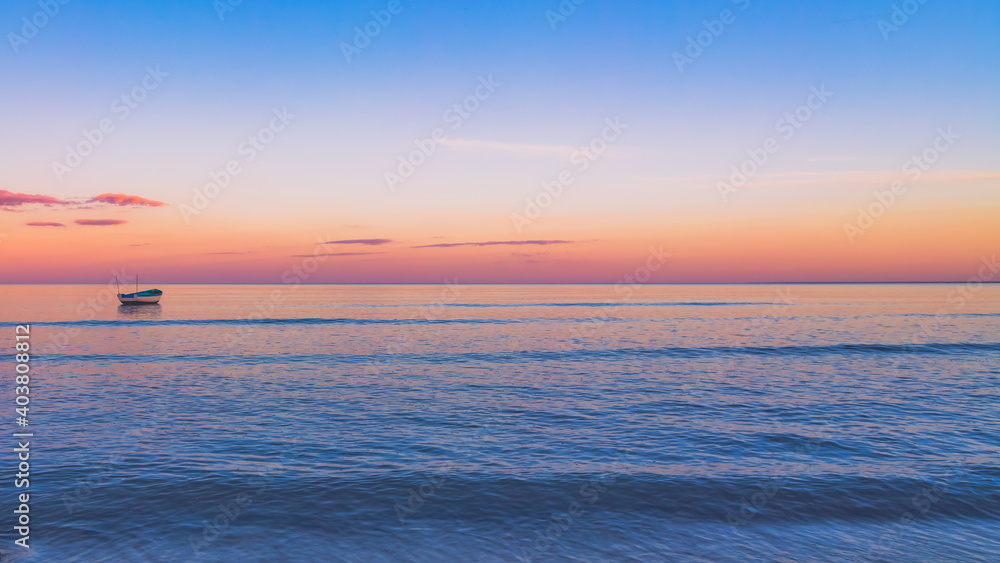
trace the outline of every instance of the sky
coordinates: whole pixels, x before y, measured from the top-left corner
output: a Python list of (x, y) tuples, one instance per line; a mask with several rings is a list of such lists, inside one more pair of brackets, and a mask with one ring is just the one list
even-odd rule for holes
[(393, 0), (339, 2), (206, 0), (178, 2), (19, 0), (0, 5), (0, 123), (0, 283), (104, 283), (116, 273), (139, 274), (150, 283), (503, 283), (670, 283), (956, 281), (971, 279), (1000, 249), (1000, 4), (982, 0), (764, 2), (751, 0), (609, 2), (598, 0), (460, 2)]

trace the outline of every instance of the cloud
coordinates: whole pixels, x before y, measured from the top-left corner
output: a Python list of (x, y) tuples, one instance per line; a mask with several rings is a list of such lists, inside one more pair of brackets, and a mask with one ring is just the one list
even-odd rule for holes
[(30, 222), (26, 225), (36, 227), (67, 227), (63, 223), (53, 222)]
[(38, 194), (30, 194), (13, 192), (6, 190), (0, 190), (0, 210), (9, 211), (22, 211), (18, 207), (34, 205), (72, 207), (78, 210), (95, 208), (87, 204), (95, 203), (108, 205), (125, 206), (136, 206), (157, 207), (169, 205), (165, 203), (137, 196), (123, 194), (107, 193), (90, 198), (74, 198), (65, 200), (50, 196)]
[(88, 202), (104, 203), (121, 206), (146, 206), (153, 207), (166, 206), (167, 204), (163, 202), (152, 200), (138, 196), (132, 196), (124, 194), (106, 193), (89, 199)]
[(90, 226), (112, 226), (126, 223), (128, 222), (124, 220), (110, 219), (79, 219), (74, 222), (79, 225)]
[(361, 256), (370, 255), (386, 254), (384, 253), (358, 252), (345, 252), (341, 253), (312, 254), (294, 255), (291, 257), (298, 258), (325, 257)]
[(501, 241), (479, 242), (444, 243), (429, 245), (414, 246), (410, 248), (449, 248), (467, 246), (473, 246), (477, 247), (509, 245), (513, 246), (528, 245), (536, 245), (541, 246), (559, 244), (572, 244), (576, 241), (550, 240), (529, 240), (525, 241)]
[(393, 240), (381, 238), (379, 239), (355, 239), (349, 240), (329, 241), (322, 244), (350, 244), (357, 245), (378, 246), (388, 244), (394, 242)]
[(17, 193), (4, 190), (0, 190), (0, 207), (14, 207), (29, 204), (60, 205), (71, 203), (53, 197), (36, 194)]
[(242, 255), (249, 254), (249, 252), (248, 252), (247, 252), (225, 251), (227, 252), (211, 252), (207, 254), (209, 255)]

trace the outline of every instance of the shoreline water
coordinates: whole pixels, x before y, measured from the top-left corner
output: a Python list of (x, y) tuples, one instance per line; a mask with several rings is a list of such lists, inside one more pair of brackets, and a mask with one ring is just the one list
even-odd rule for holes
[[(444, 295), (441, 286), (301, 286), (264, 314), (256, 305), (281, 286), (229, 286), (221, 299), (218, 286), (175, 286), (156, 309), (126, 310), (97, 301), (101, 286), (69, 286), (56, 301), (41, 286), (0, 293), (0, 331), (29, 319), (39, 355), (32, 359), (32, 551), (47, 560), (227, 561), (248, 556), (284, 560), (404, 561), (627, 560), (661, 561), (832, 560), (987, 560), (999, 551), (1000, 475), (993, 450), (1000, 437), (1000, 287), (986, 286), (959, 307), (947, 304), (948, 286), (715, 286), (640, 286), (628, 302), (615, 301), (614, 287), (469, 286)], [(15, 489), (8, 482), (0, 490), (8, 499)]]

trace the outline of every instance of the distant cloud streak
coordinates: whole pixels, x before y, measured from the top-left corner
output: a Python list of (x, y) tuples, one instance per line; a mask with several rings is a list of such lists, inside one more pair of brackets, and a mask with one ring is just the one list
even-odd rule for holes
[(74, 221), (77, 224), (87, 226), (109, 226), (120, 225), (128, 222), (124, 220), (110, 219), (79, 219)]
[(137, 196), (122, 194), (106, 193), (97, 196), (88, 200), (88, 202), (103, 203), (121, 206), (146, 206), (153, 207), (166, 206), (166, 203)]
[(444, 243), (429, 245), (414, 246), (411, 248), (448, 248), (468, 246), (482, 247), (489, 246), (498, 246), (507, 245), (511, 246), (532, 245), (542, 246), (560, 244), (572, 244), (576, 241), (552, 240), (529, 240), (525, 241), (501, 241), (479, 242)]
[(66, 227), (66, 225), (62, 223), (54, 222), (30, 222), (26, 225), (36, 227)]
[(386, 253), (358, 252), (345, 252), (343, 253), (337, 253), (315, 254), (294, 255), (291, 257), (298, 258), (325, 257), (333, 257), (356, 256), (375, 255), (384, 254)]
[(380, 239), (356, 239), (333, 241), (323, 243), (326, 244), (360, 245), (377, 246), (393, 243), (394, 241), (390, 239), (378, 238)]

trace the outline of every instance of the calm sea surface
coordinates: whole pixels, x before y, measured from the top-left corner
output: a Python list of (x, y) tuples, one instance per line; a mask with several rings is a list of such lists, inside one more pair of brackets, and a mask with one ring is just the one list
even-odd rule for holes
[(453, 562), (549, 561), (1000, 561), (1000, 286), (927, 285), (643, 286), (630, 289), (610, 286), (165, 286), (160, 306), (121, 308), (104, 286), (0, 286), (0, 340), (7, 351), (0, 408), (10, 432), (26, 430), (15, 425), (13, 377), (15, 324), (31, 323), (30, 551), (13, 545), (15, 438), (2, 445), (2, 560), (75, 561), (408, 561)]

